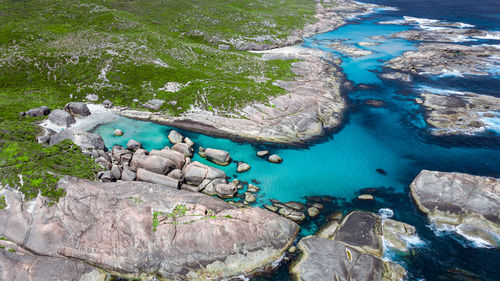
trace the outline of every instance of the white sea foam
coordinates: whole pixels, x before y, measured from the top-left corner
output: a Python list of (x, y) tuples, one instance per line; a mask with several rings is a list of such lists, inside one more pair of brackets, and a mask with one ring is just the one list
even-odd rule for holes
[(388, 208), (382, 208), (378, 210), (378, 214), (381, 216), (382, 220), (389, 219), (387, 218), (392, 218), (394, 215), (394, 211)]
[(466, 28), (471, 28), (475, 26), (473, 25), (461, 22), (451, 22), (443, 21), (435, 19), (421, 18), (408, 16), (404, 16), (403, 19), (399, 19), (395, 20), (379, 22), (379, 24), (383, 24), (406, 25), (410, 25), (417, 26), (422, 29), (429, 30), (441, 30), (446, 29), (452, 27), (461, 28), (459, 29)]
[(488, 40), (500, 40), (500, 32), (499, 32), (489, 31), (491, 32), (486, 32), (488, 33), (484, 36), (476, 36), (473, 38)]
[(500, 113), (494, 112), (489, 112), (487, 113), (492, 113), (496, 115), (494, 117), (490, 117), (484, 116), (484, 113), (480, 114), (482, 115), (481, 120), (486, 126), (488, 129), (497, 133), (500, 134)]
[(426, 242), (419, 237), (417, 234), (410, 236), (403, 236), (402, 238), (405, 242), (407, 246), (407, 247), (411, 248), (412, 247), (421, 247), (426, 245)]
[(283, 260), (285, 256), (285, 254), (284, 254), (276, 260), (272, 262), (272, 268), (274, 269), (278, 267), (281, 263)]
[(426, 92), (434, 94), (453, 95), (462, 95), (469, 94), (468, 92), (456, 91), (457, 90), (441, 89), (423, 85), (420, 86), (418, 86), (417, 89), (420, 92)]

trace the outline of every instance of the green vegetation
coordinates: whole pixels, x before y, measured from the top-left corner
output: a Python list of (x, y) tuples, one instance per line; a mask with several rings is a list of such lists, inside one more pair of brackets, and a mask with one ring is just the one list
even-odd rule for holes
[[(40, 194), (54, 202), (64, 194), (64, 190), (58, 189), (56, 183), (62, 174), (92, 179), (99, 168), (70, 141), (51, 147), (36, 143), (40, 129), (32, 123), (44, 118), (19, 117), (19, 112), (43, 105), (58, 109), (70, 101), (82, 101), (89, 94), (98, 94), (100, 101), (108, 99), (119, 105), (141, 108), (146, 101), (156, 98), (166, 101), (159, 110), (165, 114), (178, 115), (194, 106), (226, 115), (254, 101), (267, 103), (269, 97), (285, 93), (282, 88), (274, 86), (273, 82), (292, 78), (291, 61), (264, 61), (259, 54), (236, 50), (236, 47), (248, 44), (261, 45), (279, 42), (307, 23), (313, 21), (315, 2), (310, 0), (276, 0), (260, 1), (238, 0), (116, 0), (72, 1), (52, 0), (0, 1), (0, 181), (3, 187), (17, 188), (22, 191), (28, 200)], [(230, 45), (231, 49), (218, 48), (220, 44)], [(170, 91), (173, 85), (178, 91)]]
[[(65, 194), (63, 189), (57, 188), (56, 184), (61, 175), (70, 175), (90, 179), (94, 179), (99, 168), (90, 157), (82, 154), (80, 148), (68, 140), (53, 146), (42, 145), (37, 142), (37, 135), (41, 134), (41, 129), (35, 124), (40, 118), (19, 117), (19, 112), (48, 103), (52, 104), (57, 103), (50, 100), (56, 97), (44, 96), (39, 91), (31, 90), (21, 94), (5, 89), (0, 89), (0, 184), (4, 187), (19, 189), (25, 196), (26, 201), (35, 198), (39, 193), (49, 199), (49, 205)], [(0, 199), (0, 209), (3, 207)]]
[[(281, 0), (259, 1), (237, 0), (189, 0), (77, 1), (46, 0), (16, 1), (0, 1), (0, 90), (18, 93), (22, 97), (34, 95), (41, 98), (48, 106), (59, 106), (72, 100), (83, 100), (87, 94), (98, 94), (101, 100), (108, 99), (119, 105), (138, 107), (152, 98), (167, 100), (160, 110), (167, 114), (177, 114), (188, 110), (192, 104), (202, 108), (227, 112), (255, 101), (266, 102), (269, 96), (285, 93), (283, 89), (274, 86), (273, 82), (279, 79), (290, 79), (293, 75), (290, 70), (291, 61), (263, 61), (258, 54), (234, 50), (235, 45), (261, 45), (279, 42), (307, 23), (313, 21), (315, 2), (310, 0)], [(167, 91), (165, 85), (170, 82), (178, 83), (180, 90), (176, 92)], [(231, 50), (219, 50), (219, 44), (233, 45)]]
[[(186, 214), (188, 210), (184, 204), (180, 204), (175, 206), (172, 212), (164, 212), (158, 211), (153, 213), (152, 227), (152, 231), (155, 232), (160, 222), (177, 225), (179, 225), (178, 218), (186, 216), (196, 217), (200, 217), (205, 220), (209, 219), (226, 218), (232, 218), (232, 215), (226, 215), (222, 217), (218, 217), (211, 211), (207, 211), (206, 217), (200, 214), (192, 214), (188, 215)], [(196, 220), (191, 220), (187, 221), (181, 223), (186, 224), (194, 222)]]
[(11, 248), (7, 250), (9, 251), (7, 252), (16, 252), (16, 250)]
[[(7, 204), (5, 196), (0, 196), (0, 209), (5, 209), (7, 206)], [(0, 241), (1, 239), (2, 238), (4, 237), (0, 237)]]

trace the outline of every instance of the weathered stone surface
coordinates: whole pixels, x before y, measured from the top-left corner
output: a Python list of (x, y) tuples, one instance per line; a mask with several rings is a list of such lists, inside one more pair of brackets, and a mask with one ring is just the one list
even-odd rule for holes
[(152, 172), (142, 168), (139, 168), (136, 174), (137, 180), (151, 183), (160, 184), (166, 186), (170, 188), (177, 189), (179, 186), (179, 181), (170, 177), (160, 174)]
[(500, 180), (494, 178), (477, 176), (460, 173), (451, 173), (423, 170), (413, 181), (410, 186), (412, 196), (420, 210), (428, 215), (429, 220), (438, 225), (450, 225), (457, 226), (458, 233), (466, 237), (479, 239), (488, 244), (498, 247), (498, 238), (500, 235)]
[(148, 154), (152, 156), (154, 155), (163, 157), (172, 161), (175, 163), (177, 169), (183, 169), (183, 168), (186, 163), (186, 157), (181, 153), (177, 151), (167, 150), (168, 149), (164, 149), (160, 150), (153, 150)]
[(190, 138), (186, 137), (184, 138), (184, 142), (192, 148), (195, 144)]
[[(11, 281), (42, 281), (63, 280), (86, 281), (105, 281), (107, 277), (105, 273), (83, 262), (77, 260), (60, 257), (54, 257), (38, 256), (32, 253), (28, 252), (11, 242), (0, 240), (0, 246), (6, 247), (0, 250), (0, 280)], [(13, 249), (10, 251), (7, 249)]]
[(185, 143), (178, 143), (174, 145), (173, 145), (171, 149), (174, 151), (176, 151), (183, 154), (183, 155), (187, 157), (191, 157), (193, 156), (192, 147)]
[(40, 106), (42, 107), (32, 108), (30, 109), (23, 114), (32, 117), (37, 117), (49, 115), (51, 111), (47, 106)]
[(352, 57), (360, 57), (369, 55), (373, 54), (373, 51), (358, 48), (352, 45), (343, 43), (341, 40), (337, 40), (327, 46), (347, 56)]
[(119, 129), (117, 129), (114, 131), (114, 135), (117, 136), (122, 136), (123, 135), (123, 131)]
[(80, 116), (82, 117), (89, 116), (91, 113), (86, 104), (82, 102), (70, 102), (64, 106), (64, 110), (74, 116)]
[(252, 203), (256, 202), (256, 198), (255, 195), (249, 192), (245, 192), (245, 202), (250, 203)]
[(248, 171), (251, 168), (249, 164), (243, 162), (239, 162), (237, 166), (237, 172), (240, 173)]
[(374, 200), (374, 199), (373, 195), (367, 194), (362, 194), (357, 197), (360, 200)]
[(272, 205), (264, 204), (263, 207), (272, 212), (274, 212), (278, 211), (278, 208)]
[(491, 112), (500, 111), (500, 98), (484, 95), (480, 95), (472, 93), (450, 93), (446, 95), (435, 93), (427, 92), (420, 95), (423, 100), (423, 106), (426, 110), (426, 122), (434, 128), (430, 132), (435, 135), (446, 135), (467, 134), (483, 132), (487, 127), (483, 119), (488, 114), (496, 114)]
[[(292, 243), (299, 228), (295, 223), (260, 208), (237, 208), (221, 200), (197, 193), (165, 188), (165, 186), (138, 182), (99, 183), (65, 177), (58, 185), (68, 193), (52, 206), (48, 206), (41, 197), (30, 203), (23, 203), (21, 195), (17, 192), (3, 189), (3, 193), (10, 207), (0, 210), (0, 235), (30, 251), (42, 255), (47, 260), (51, 257), (63, 257), (83, 261), (123, 277), (143, 279), (158, 274), (169, 280), (197, 280), (230, 278), (240, 275), (251, 275), (270, 265), (281, 256)], [(153, 226), (153, 212), (157, 212), (158, 225)], [(51, 271), (55, 278), (59, 277), (60, 271)], [(175, 221), (163, 214), (175, 214)]]
[(269, 151), (265, 150), (261, 151), (259, 151), (257, 152), (257, 156), (262, 157), (267, 156), (269, 153)]
[(377, 215), (371, 212), (355, 211), (349, 214), (344, 218), (335, 234), (334, 239), (337, 241), (347, 244), (352, 247), (357, 249), (362, 252), (372, 254), (378, 256), (382, 256), (383, 250), (382, 235), (381, 218)]
[(176, 169), (172, 170), (172, 171), (168, 173), (168, 176), (175, 179), (180, 180), (183, 178), (183, 174), (181, 170), (179, 169)]
[(76, 121), (72, 115), (67, 112), (63, 110), (58, 109), (54, 109), (49, 115), (49, 121), (50, 121), (55, 124), (61, 126), (68, 126), (75, 123)]
[(102, 182), (109, 182), (116, 181), (116, 179), (111, 171), (104, 171), (101, 177), (100, 178)]
[(217, 149), (208, 148), (204, 150), (205, 157), (207, 160), (219, 165), (227, 165), (231, 163), (231, 159), (230, 154), (226, 151), (218, 149)]
[(127, 149), (134, 151), (142, 147), (142, 144), (138, 141), (131, 139), (127, 142)]
[(252, 184), (249, 184), (247, 190), (249, 192), (250, 192), (254, 193), (259, 191), (260, 189), (260, 188)]
[(74, 143), (83, 149), (90, 150), (94, 149), (101, 150), (105, 150), (105, 145), (102, 137), (97, 134), (91, 133), (82, 130), (70, 128), (51, 136), (49, 144), (53, 145), (63, 141), (63, 140), (70, 139)]
[(272, 163), (280, 163), (282, 162), (282, 158), (279, 156), (275, 154), (274, 154), (270, 156), (269, 155), (268, 161)]
[(329, 239), (333, 238), (333, 237), (338, 229), (339, 225), (339, 221), (335, 220), (330, 220), (332, 221), (328, 221), (322, 228), (317, 231), (315, 235), (319, 237)]
[(155, 111), (160, 109), (160, 108), (165, 102), (164, 100), (154, 99), (148, 101), (144, 104), (143, 105), (144, 107), (151, 110), (155, 110)]
[(143, 168), (152, 172), (163, 175), (167, 174), (167, 173), (176, 168), (175, 163), (172, 161), (168, 159), (158, 156), (152, 155), (154, 156), (151, 156), (141, 157), (137, 165), (137, 168)]
[(106, 101), (105, 99), (102, 103), (105, 108), (109, 109), (113, 107), (114, 106), (112, 102), (106, 99)]
[(285, 205), (285, 206), (293, 209), (298, 211), (302, 211), (305, 207), (302, 203), (294, 201), (290, 201), (283, 204)]
[(390, 247), (402, 252), (407, 252), (409, 251), (407, 243), (405, 239), (417, 234), (414, 226), (401, 222), (390, 219), (385, 219), (382, 224), (383, 236), (386, 243)]
[(113, 175), (117, 180), (121, 179), (121, 175), (122, 171), (120, 167), (121, 166), (115, 165), (113, 165), (111, 169), (111, 172)]
[(299, 223), (304, 221), (306, 217), (304, 213), (301, 212), (288, 207), (283, 207), (279, 209), (279, 214), (287, 218)]
[(186, 165), (187, 166), (183, 169), (184, 177), (186, 183), (195, 186), (199, 186), (202, 191), (207, 194), (212, 195), (216, 195), (217, 193), (214, 187), (218, 184), (227, 184), (226, 176), (224, 172), (216, 168), (205, 165), (196, 161)]
[(128, 165), (124, 165), (121, 175), (121, 180), (126, 181), (134, 181), (136, 178), (136, 172), (132, 171)]
[(236, 192), (237, 192), (237, 186), (231, 183), (228, 184), (220, 183), (215, 185), (215, 190), (218, 197), (221, 198), (225, 199), (229, 198), (233, 198)]
[(169, 141), (173, 144), (181, 143), (182, 142), (184, 137), (178, 132), (175, 130), (171, 130), (168, 136)]
[(360, 252), (354, 248), (349, 247), (337, 241), (316, 237), (310, 236), (304, 238), (298, 243), (298, 247), (302, 252), (297, 262), (291, 267), (290, 272), (294, 276), (296, 280), (307, 281), (318, 281), (345, 280), (360, 281), (389, 280), (398, 281), (404, 278), (405, 272), (403, 268), (390, 262), (384, 262), (379, 258), (372, 255)]
[(317, 216), (318, 214), (319, 216), (319, 209), (315, 207), (311, 207), (307, 209), (307, 212), (309, 216), (313, 218)]

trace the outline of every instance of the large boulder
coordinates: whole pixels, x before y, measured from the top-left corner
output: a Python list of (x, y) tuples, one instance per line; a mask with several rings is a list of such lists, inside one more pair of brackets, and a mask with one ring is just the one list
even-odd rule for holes
[(182, 169), (184, 166), (186, 162), (186, 157), (181, 153), (177, 151), (167, 150), (168, 149), (163, 149), (161, 150), (153, 150), (148, 154), (152, 156), (154, 156), (153, 155), (162, 157), (170, 160), (174, 162), (176, 166), (177, 169)]
[[(1, 190), (10, 208), (0, 209), (0, 235), (47, 260), (54, 257), (72, 261), (82, 261), (124, 278), (145, 279), (158, 275), (167, 280), (213, 280), (230, 279), (242, 275), (249, 276), (272, 267), (273, 263), (280, 258), (293, 241), (299, 229), (295, 223), (260, 208), (238, 208), (219, 199), (197, 193), (168, 188), (162, 185), (134, 182), (99, 183), (72, 178), (63, 178), (57, 186), (66, 190), (66, 195), (53, 205), (47, 204), (42, 197), (38, 197), (32, 202), (23, 202), (22, 196), (18, 191)], [(61, 270), (54, 270), (48, 280), (60, 278)]]
[(191, 157), (193, 156), (192, 147), (185, 143), (178, 143), (172, 146), (172, 151), (176, 151), (183, 154), (186, 157)]
[(372, 255), (361, 252), (340, 242), (318, 237), (310, 236), (302, 239), (298, 244), (298, 248), (302, 251), (297, 262), (290, 267), (290, 272), (295, 278), (295, 280), (306, 281), (318, 281), (345, 280), (360, 281), (391, 280), (398, 281), (404, 279), (405, 271), (401, 266), (388, 261), (384, 261), (380, 258)]
[(354, 211), (347, 215), (343, 220), (335, 234), (334, 238), (335, 240), (349, 245), (354, 248), (358, 249), (360, 251), (379, 256), (382, 256), (383, 250), (381, 218), (376, 214), (370, 212)]
[(212, 195), (217, 195), (216, 186), (218, 184), (227, 184), (226, 175), (222, 170), (212, 167), (208, 166), (196, 161), (195, 161), (185, 166), (183, 170), (185, 180), (187, 184), (200, 187), (199, 190), (207, 194)]
[(30, 117), (37, 117), (49, 115), (51, 111), (47, 106), (40, 106), (42, 107), (32, 108), (30, 109), (23, 114), (26, 115)]
[(63, 110), (58, 109), (54, 109), (49, 115), (48, 119), (53, 123), (60, 126), (68, 126), (75, 123), (76, 121), (74, 117), (69, 113)]
[(168, 136), (169, 141), (173, 144), (181, 143), (182, 142), (184, 138), (180, 133), (175, 130), (171, 130)]
[(91, 113), (86, 104), (82, 102), (69, 102), (64, 106), (64, 110), (74, 116), (80, 116), (82, 117), (89, 116)]
[(160, 174), (152, 172), (142, 168), (138, 168), (136, 175), (138, 181), (142, 181), (151, 183), (160, 184), (166, 186), (170, 188), (177, 189), (179, 186), (179, 180)]
[(227, 165), (231, 163), (231, 159), (230, 155), (227, 151), (216, 149), (208, 148), (204, 150), (205, 156), (207, 160), (219, 165)]
[(467, 238), (471, 238), (496, 247), (500, 246), (498, 242), (498, 238), (500, 234), (500, 179), (470, 175), (461, 173), (451, 173), (422, 170), (410, 185), (411, 193), (414, 200), (421, 211), (426, 213), (431, 222), (440, 225), (451, 225), (456, 227), (457, 232)]
[(69, 139), (74, 143), (83, 149), (90, 150), (94, 149), (99, 150), (105, 150), (105, 145), (102, 137), (97, 134), (87, 132), (83, 130), (70, 128), (51, 136), (49, 144), (53, 145), (63, 141)]
[(151, 156), (141, 157), (141, 158), (137, 164), (137, 168), (143, 168), (152, 172), (163, 175), (167, 174), (167, 173), (176, 168), (175, 163), (172, 161), (168, 159), (158, 156), (153, 156), (155, 155)]
[(134, 151), (140, 148), (142, 148), (142, 144), (140, 142), (133, 139), (130, 139), (127, 143), (127, 149)]

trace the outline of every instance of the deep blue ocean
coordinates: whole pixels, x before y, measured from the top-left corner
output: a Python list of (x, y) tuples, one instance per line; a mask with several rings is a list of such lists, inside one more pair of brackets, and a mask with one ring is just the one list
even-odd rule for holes
[[(334, 31), (307, 38), (303, 46), (328, 51), (341, 58), (343, 62), (341, 66), (346, 76), (353, 84), (353, 88), (348, 94), (349, 108), (342, 126), (304, 149), (248, 143), (240, 143), (180, 130), (182, 134), (189, 137), (199, 146), (228, 150), (234, 160), (250, 163), (251, 171), (236, 175), (236, 163), (222, 168), (228, 176), (249, 182), (254, 181), (261, 188), (256, 205), (268, 204), (271, 198), (283, 201), (293, 200), (307, 203), (307, 196), (323, 196), (327, 208), (318, 219), (302, 224), (301, 236), (313, 234), (330, 212), (358, 209), (376, 211), (384, 207), (394, 210), (394, 218), (415, 225), (420, 239), (407, 256), (388, 251), (386, 255), (408, 269), (408, 280), (500, 280), (500, 250), (481, 248), (451, 232), (438, 232), (431, 227), (425, 217), (416, 208), (409, 195), (409, 184), (422, 169), (463, 172), (480, 175), (500, 177), (500, 120), (492, 119), (488, 131), (477, 135), (437, 137), (431, 135), (424, 119), (424, 111), (414, 100), (422, 89), (434, 88), (434, 92), (465, 91), (499, 96), (500, 81), (498, 68), (488, 77), (421, 77), (408, 84), (379, 78), (384, 71), (383, 63), (416, 47), (417, 42), (391, 38), (391, 34), (411, 28), (403, 25), (381, 25), (376, 22), (398, 19), (407, 16), (467, 23), (486, 30), (500, 30), (500, 1), (450, 1), (366, 0), (372, 3), (394, 7), (399, 10), (382, 10), (370, 15), (351, 20), (348, 24)], [(124, 145), (131, 138), (141, 141), (146, 149), (160, 149), (169, 144), (167, 138), (170, 127), (123, 118), (94, 129), (103, 137), (108, 148), (116, 144)], [(346, 57), (327, 46), (340, 38), (347, 44), (362, 42), (382, 42), (378, 46), (356, 47), (374, 51), (372, 55), (356, 58)], [(256, 156), (256, 151), (267, 149), (285, 159), (282, 164), (272, 164)], [(277, 272), (265, 280), (289, 280), (288, 265), (284, 263)], [(356, 200), (357, 194), (371, 192), (376, 197), (374, 202), (363, 202)], [(382, 100), (385, 106), (377, 108), (364, 104), (367, 99)], [(469, 44), (500, 44), (498, 40), (481, 40)], [(126, 132), (121, 138), (112, 134), (117, 127)], [(212, 165), (195, 154), (194, 160)], [(372, 40), (373, 35), (384, 36), (384, 40)], [(386, 173), (381, 173), (376, 170), (381, 169)]]

